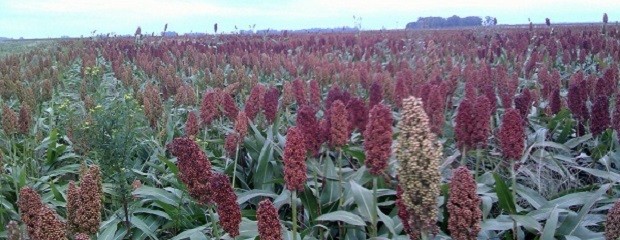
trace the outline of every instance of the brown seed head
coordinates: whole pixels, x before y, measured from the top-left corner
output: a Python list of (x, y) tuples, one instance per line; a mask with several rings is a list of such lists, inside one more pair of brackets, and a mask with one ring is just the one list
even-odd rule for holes
[(481, 229), (480, 225), (481, 221), (482, 213), (480, 209), (480, 205), (481, 201), (476, 192), (476, 183), (469, 171), (466, 167), (462, 166), (454, 170), (452, 179), (450, 183), (450, 192), (447, 206), (449, 215), (448, 226), (452, 238), (456, 240), (464, 240), (477, 239), (477, 236)]
[(261, 240), (280, 240), (284, 238), (282, 238), (280, 222), (277, 210), (269, 199), (265, 199), (259, 203), (257, 211), (258, 228), (259, 234)]

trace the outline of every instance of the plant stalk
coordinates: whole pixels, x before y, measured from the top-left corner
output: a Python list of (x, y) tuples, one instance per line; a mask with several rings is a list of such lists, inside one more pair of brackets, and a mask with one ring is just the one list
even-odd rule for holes
[(462, 166), (465, 166), (466, 164), (466, 148), (464, 145), (462, 151), (461, 156), (462, 154), (461, 159), (460, 165)]
[(371, 237), (377, 237), (378, 233), (378, 202), (377, 187), (378, 183), (377, 176), (373, 176), (373, 209), (371, 217), (371, 222), (372, 226), (371, 227)]
[(235, 187), (236, 178), (237, 162), (239, 151), (239, 143), (237, 143), (236, 146), (235, 158), (233, 160), (233, 165), (234, 163), (233, 169), (233, 173), (232, 184), (233, 190)]
[(297, 195), (296, 189), (294, 192), (293, 190), (291, 197), (292, 214), (292, 218), (293, 230), (292, 228), (293, 234), (293, 240), (297, 240), (297, 205), (296, 201)]
[[(510, 161), (510, 166), (512, 186), (511, 188), (512, 196), (515, 206), (517, 201), (516, 196), (516, 180), (515, 161), (517, 160), (514, 160)], [(513, 220), (513, 238), (516, 240), (517, 240), (518, 233), (517, 230), (517, 224), (516, 220)]]

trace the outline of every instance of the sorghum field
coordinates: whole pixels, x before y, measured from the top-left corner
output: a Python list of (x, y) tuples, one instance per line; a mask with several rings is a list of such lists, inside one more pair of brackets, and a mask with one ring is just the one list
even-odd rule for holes
[(102, 38), (61, 40), (1, 56), (0, 64), (1, 128), (0, 135), (0, 238), (21, 239), (389, 239), (617, 239), (620, 235), (620, 151), (618, 137), (620, 127), (619, 67), (620, 55), (620, 28), (611, 25), (524, 28), (478, 28), (451, 30), (369, 31), (349, 33), (258, 35), (212, 35), (201, 37), (173, 37)]

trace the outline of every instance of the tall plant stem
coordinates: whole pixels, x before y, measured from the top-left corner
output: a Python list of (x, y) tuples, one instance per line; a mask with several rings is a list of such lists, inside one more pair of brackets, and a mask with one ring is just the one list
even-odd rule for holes
[(340, 149), (338, 149), (338, 156), (336, 162), (337, 160), (338, 169), (339, 169), (338, 173), (339, 181), (339, 189), (340, 193), (339, 204), (338, 209), (340, 210), (343, 206), (344, 202), (344, 198), (343, 194), (344, 194), (342, 189), (343, 181), (343, 173), (341, 160), (342, 156), (342, 150)]
[(235, 158), (233, 160), (233, 174), (232, 185), (233, 189), (235, 188), (236, 174), (237, 165), (237, 161), (239, 150), (239, 143), (237, 143), (236, 146)]
[[(314, 171), (315, 190), (317, 203), (319, 203), (321, 202), (320, 195), (320, 189), (318, 181), (318, 171)], [(324, 230), (323, 228), (319, 228), (319, 234), (321, 240), (323, 237)], [(323, 154), (320, 154), (319, 159), (319, 167), (322, 163), (323, 159)], [(319, 207), (318, 209), (318, 213), (319, 215), (321, 214), (321, 210)], [(326, 169), (322, 172), (325, 174), (326, 174)]]
[(462, 166), (465, 166), (466, 164), (466, 148), (464, 145), (462, 151), (461, 156), (462, 154), (461, 159), (460, 165)]
[(420, 234), (421, 234), (421, 239), (424, 240), (428, 240), (429, 238), (429, 236), (426, 230), (422, 230)]
[(293, 234), (293, 240), (297, 240), (297, 205), (296, 201), (297, 195), (296, 189), (294, 192), (293, 190), (291, 197), (292, 214), (292, 218), (293, 230), (292, 228)]
[(371, 225), (372, 223), (371, 230), (371, 237), (377, 237), (378, 233), (378, 219), (377, 221), (378, 215), (378, 202), (377, 187), (378, 183), (377, 176), (373, 176), (373, 209), (371, 217)]
[[(338, 151), (337, 164), (339, 169), (338, 173), (339, 181), (339, 188), (340, 194), (338, 210), (342, 210), (344, 203), (343, 181), (343, 176), (341, 157), (342, 159), (342, 151), (339, 147)], [(339, 223), (339, 233), (340, 239), (344, 239), (345, 233), (345, 229), (344, 224), (346, 223), (340, 222)]]
[(479, 175), (480, 166), (481, 156), (481, 151), (479, 147), (477, 148), (476, 149), (476, 156), (475, 173), (475, 178), (477, 179)]
[(215, 214), (214, 205), (211, 205), (209, 208), (210, 219), (212, 227), (212, 236), (213, 236), (217, 239), (221, 238), (220, 237), (217, 221), (215, 219)]
[[(512, 184), (511, 190), (514, 203), (516, 205), (517, 200), (516, 197), (516, 180), (515, 161), (517, 160), (511, 160), (510, 163), (511, 178)], [(516, 220), (513, 220), (513, 238), (516, 240), (518, 235), (517, 228), (517, 224)]]

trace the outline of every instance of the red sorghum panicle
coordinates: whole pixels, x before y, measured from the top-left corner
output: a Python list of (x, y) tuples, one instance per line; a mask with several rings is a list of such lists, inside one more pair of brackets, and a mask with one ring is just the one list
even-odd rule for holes
[(305, 161), (307, 152), (304, 141), (304, 135), (298, 127), (292, 127), (287, 130), (286, 141), (283, 154), (284, 170), (284, 177), (287, 189), (291, 191), (303, 191), (304, 185), (306, 181), (306, 165)]
[(609, 105), (609, 101), (608, 96), (598, 96), (594, 102), (592, 109), (590, 126), (590, 130), (593, 136), (596, 136), (600, 134), (610, 127)]
[(69, 227), (72, 232), (77, 233), (95, 234), (98, 230), (101, 219), (101, 209), (102, 205), (101, 200), (101, 195), (102, 191), (100, 183), (100, 176), (99, 167), (95, 166), (91, 166), (88, 170), (83, 172), (80, 181), (80, 187), (76, 187), (71, 181), (67, 193), (68, 200), (67, 203), (67, 218)]
[(520, 116), (524, 119), (526, 118), (529, 112), (532, 103), (532, 99), (531, 92), (527, 88), (522, 91), (522, 93), (517, 96), (514, 100), (514, 104), (516, 109), (519, 110)]
[(153, 85), (147, 84), (144, 91), (144, 96), (143, 100), (144, 110), (146, 116), (150, 123), (151, 127), (156, 127), (158, 119), (161, 117), (163, 111), (162, 102), (159, 89)]
[(319, 84), (317, 80), (311, 80), (309, 84), (309, 101), (310, 105), (317, 107), (319, 107), (321, 103), (321, 89)]
[(236, 153), (237, 147), (237, 145), (241, 143), (239, 134), (236, 132), (232, 132), (228, 134), (225, 139), (225, 143), (224, 147), (229, 157), (234, 158)]
[(477, 239), (477, 236), (481, 229), (480, 225), (482, 216), (480, 205), (481, 201), (476, 192), (476, 183), (469, 170), (466, 167), (462, 166), (454, 170), (452, 179), (450, 183), (450, 192), (447, 207), (449, 215), (448, 228), (450, 231), (450, 236), (456, 240), (466, 240)]
[(368, 122), (366, 129), (364, 143), (364, 148), (366, 157), (365, 164), (369, 170), (370, 173), (374, 175), (379, 175), (387, 166), (390, 154), (391, 154), (392, 136), (392, 113), (389, 107), (383, 104), (377, 104), (370, 110)]
[(87, 234), (83, 233), (78, 233), (80, 234), (76, 234), (74, 238), (74, 240), (90, 240), (90, 238)]
[(55, 211), (47, 206), (43, 206), (45, 207), (41, 208), (37, 218), (37, 231), (36, 238), (32, 236), (32, 239), (43, 240), (66, 240), (66, 224), (60, 220)]
[(29, 106), (25, 103), (21, 106), (19, 113), (19, 127), (20, 133), (25, 134), (27, 134), (30, 128), (31, 122), (32, 122), (31, 115), (31, 110)]
[(179, 169), (179, 176), (183, 183), (187, 186), (190, 195), (200, 203), (205, 204), (211, 202), (211, 191), (209, 183), (209, 179), (211, 174), (211, 164), (205, 154), (193, 140), (186, 137), (179, 138), (175, 138), (172, 142), (167, 145), (167, 149), (175, 156), (178, 158), (177, 164)]
[(551, 114), (555, 114), (559, 112), (561, 110), (562, 104), (561, 100), (560, 91), (559, 89), (555, 89), (552, 93), (549, 100), (549, 109)]
[(518, 87), (518, 78), (514, 76), (511, 76), (507, 75), (499, 79), (498, 86), (497, 86), (502, 104), (503, 108), (511, 108), (512, 106), (513, 99), (516, 91)]
[(212, 192), (211, 192), (213, 201), (217, 204), (217, 212), (219, 216), (219, 224), (231, 237), (235, 237), (239, 235), (239, 225), (241, 221), (241, 212), (240, 207), (237, 203), (237, 197), (232, 187), (229, 179), (227, 175), (220, 173), (213, 173), (210, 180)]
[(341, 147), (347, 144), (349, 137), (349, 131), (348, 114), (345, 105), (340, 100), (336, 100), (332, 105), (330, 109), (331, 114), (330, 117), (330, 137), (329, 141), (331, 146), (336, 148)]
[(101, 195), (102, 191), (100, 183), (100, 176), (99, 167), (95, 166), (91, 166), (87, 174), (81, 177), (79, 192), (80, 205), (76, 212), (76, 219), (79, 225), (79, 232), (90, 234), (94, 234), (98, 231), (101, 220), (101, 210), (102, 206), (101, 201)]
[(203, 97), (200, 110), (201, 126), (209, 125), (215, 118), (219, 116), (220, 112), (219, 107), (219, 92), (215, 90), (206, 90)]
[(320, 146), (322, 142), (320, 138), (321, 136), (316, 131), (320, 128), (319, 123), (316, 118), (316, 110), (312, 107), (308, 105), (303, 105), (297, 112), (296, 124), (303, 134), (303, 138), (305, 142), (304, 145), (313, 155), (318, 153)]
[[(325, 109), (330, 110), (332, 105), (336, 100), (340, 100), (344, 103), (345, 102), (343, 98), (343, 92), (340, 88), (339, 86), (334, 84), (330, 89), (327, 94), (325, 101)], [(326, 113), (329, 114), (329, 113), (330, 112)]]
[(195, 112), (194, 111), (190, 111), (187, 116), (187, 120), (185, 124), (185, 136), (191, 138), (195, 137), (198, 133), (199, 132), (199, 128), (198, 119)]
[(41, 201), (40, 195), (36, 191), (28, 187), (20, 189), (18, 205), (21, 212), (21, 220), (25, 223), (30, 239), (45, 240), (65, 240), (67, 239), (65, 235), (66, 229), (65, 223), (61, 222), (55, 212), (49, 207), (44, 205)]
[(473, 130), (471, 134), (471, 139), (474, 147), (479, 147), (486, 146), (487, 142), (490, 132), (490, 124), (493, 108), (488, 106), (492, 104), (489, 100), (487, 96), (483, 95), (479, 96), (475, 99), (475, 104), (473, 114), (475, 116), (474, 121)]
[(259, 203), (257, 211), (257, 222), (259, 234), (261, 240), (282, 240), (281, 228), (278, 213), (276, 209), (272, 203), (269, 199), (265, 199)]
[(234, 99), (231, 95), (224, 92), (222, 92), (221, 95), (221, 103), (223, 108), (223, 112), (230, 120), (235, 119), (239, 111), (239, 110)]
[(353, 130), (357, 128), (361, 134), (364, 134), (366, 127), (368, 119), (368, 110), (364, 101), (358, 97), (354, 97), (349, 100), (346, 107), (349, 115), (348, 119), (349, 123), (349, 132), (353, 132)]
[(18, 129), (18, 119), (17, 115), (8, 105), (4, 104), (3, 106), (2, 113), (2, 127), (6, 135), (10, 135), (16, 133)]
[(523, 120), (518, 110), (510, 108), (512, 109), (507, 109), (503, 117), (500, 129), (498, 134), (500, 145), (502, 150), (502, 154), (507, 160), (512, 161), (517, 161), (521, 158), (524, 147), (525, 135), (523, 123)]
[(20, 214), (21, 220), (26, 226), (26, 229), (30, 238), (37, 238), (38, 216), (41, 210), (44, 206), (38, 193), (31, 188), (25, 187), (20, 190), (19, 197), (18, 205), (21, 212)]
[(292, 104), (295, 99), (295, 95), (293, 87), (293, 84), (290, 82), (284, 82), (283, 86), (283, 90), (282, 103), (284, 106), (284, 107), (288, 107), (291, 103)]
[(328, 141), (330, 137), (331, 130), (331, 126), (329, 120), (325, 118), (324, 118), (319, 121), (319, 128), (318, 137), (319, 141), (321, 144)]
[(605, 239), (618, 239), (620, 236), (620, 201), (616, 201), (613, 206), (608, 212), (605, 224)]
[(238, 116), (237, 114), (236, 119), (234, 127), (235, 132), (238, 133), (240, 138), (243, 139), (247, 135), (248, 129), (248, 125), (249, 123), (248, 118), (245, 113), (245, 111), (239, 111)]
[[(596, 90), (596, 95), (599, 96), (606, 96), (610, 98), (615, 92), (618, 87), (618, 66), (616, 65), (612, 65), (606, 69), (604, 73), (602, 78), (601, 78), (597, 81)], [(599, 86), (599, 81), (600, 83), (601, 86)]]
[(262, 108), (266, 119), (269, 124), (271, 124), (275, 121), (278, 111), (278, 102), (280, 93), (279, 93), (278, 89), (274, 87), (270, 87), (266, 92), (264, 96), (264, 100)]
[(196, 103), (196, 95), (194, 91), (193, 87), (188, 84), (182, 84), (177, 90), (177, 92), (175, 96), (175, 104), (179, 105), (194, 106)]
[(244, 108), (247, 116), (250, 120), (254, 120), (255, 116), (256, 117), (260, 110), (262, 104), (261, 100), (265, 100), (264, 99), (265, 88), (261, 85), (257, 83), (252, 89), (248, 98), (248, 99), (245, 104), (245, 108)]
[(379, 103), (383, 100), (383, 91), (381, 86), (380, 83), (375, 81), (375, 82), (372, 83), (369, 90), (369, 108), (371, 108), (375, 105)]
[(306, 83), (301, 79), (298, 78), (293, 81), (293, 87), (292, 85), (294, 95), (298, 106), (306, 105), (307, 101), (306, 90)]
[(466, 148), (474, 148), (473, 131), (475, 127), (476, 121), (474, 109), (475, 105), (473, 98), (464, 97), (458, 107), (455, 122), (455, 136), (457, 145), (459, 149)]
[(584, 121), (588, 119), (588, 111), (586, 106), (587, 96), (587, 91), (585, 88), (585, 81), (582, 80), (579, 82), (571, 84), (568, 91), (567, 100), (568, 107), (574, 116), (580, 121)]
[(432, 132), (438, 135), (442, 134), (444, 124), (445, 94), (441, 86), (439, 85), (432, 85), (429, 94), (426, 104), (426, 111), (429, 118), (430, 127)]
[(438, 230), (436, 224), (437, 212), (437, 197), (439, 196), (441, 176), (439, 170), (440, 160), (442, 156), (442, 145), (436, 140), (436, 136), (430, 131), (428, 118), (423, 108), (422, 101), (418, 98), (410, 97), (403, 100), (402, 116), (398, 126), (400, 132), (397, 141), (395, 155), (399, 165), (398, 170), (399, 185), (403, 191), (402, 197), (403, 203), (409, 215), (407, 219), (402, 220), (407, 221), (411, 228), (410, 238), (415, 239), (419, 238), (421, 234), (436, 234)]
[(612, 128), (616, 130), (616, 132), (620, 133), (620, 97), (616, 97), (615, 110), (613, 114), (613, 124)]
[(73, 181), (70, 181), (68, 186), (67, 193), (67, 200), (66, 207), (67, 213), (68, 227), (70, 232), (76, 232), (78, 227), (75, 223), (74, 225), (74, 220), (77, 219), (76, 214), (78, 207), (79, 209), (80, 203), (80, 190), (75, 184)]

